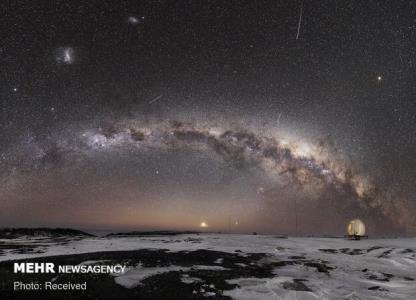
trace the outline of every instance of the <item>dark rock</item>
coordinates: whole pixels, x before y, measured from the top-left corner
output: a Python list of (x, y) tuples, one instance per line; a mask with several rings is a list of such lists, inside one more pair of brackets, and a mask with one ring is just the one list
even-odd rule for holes
[(318, 262), (314, 262), (310, 261), (303, 264), (306, 266), (311, 267), (317, 268), (315, 269), (319, 272), (320, 272), (329, 274), (330, 269), (331, 270), (335, 268), (326, 265), (326, 264)]
[(185, 234), (199, 234), (199, 232), (193, 231), (132, 231), (128, 232), (116, 233), (111, 233), (105, 236), (106, 237), (116, 237), (135, 236), (171, 236)]
[(288, 290), (303, 291), (313, 291), (302, 282), (306, 280), (300, 279), (294, 279), (293, 282), (284, 282), (283, 284), (283, 288)]
[(335, 249), (319, 249), (319, 251), (326, 253), (336, 254), (339, 252)]
[(368, 290), (372, 290), (385, 291), (389, 291), (386, 289), (382, 288), (379, 286), (371, 286), (373, 287), (369, 287)]
[(35, 236), (56, 237), (82, 237), (93, 236), (93, 235), (82, 231), (73, 229), (65, 228), (4, 228), (0, 230), (0, 238), (7, 239), (13, 239), (18, 238), (24, 236), (30, 236), (37, 237)]

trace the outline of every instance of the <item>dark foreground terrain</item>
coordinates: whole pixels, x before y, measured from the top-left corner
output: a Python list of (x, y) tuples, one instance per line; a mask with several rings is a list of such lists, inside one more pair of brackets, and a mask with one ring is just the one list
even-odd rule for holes
[[(105, 237), (73, 236), (50, 234), (23, 235), (13, 239), (0, 239), (0, 299), (119, 299), (232, 299), (314, 300), (321, 299), (416, 299), (416, 278), (414, 270), (416, 255), (415, 239), (371, 239), (360, 241), (353, 241), (340, 238), (283, 238), (279, 236), (210, 234), (175, 234), (161, 232), (150, 234), (114, 235)], [(14, 262), (47, 262), (55, 264), (55, 270), (60, 265), (81, 265), (93, 266), (119, 264), (128, 267), (124, 274), (25, 274), (12, 272)], [(87, 290), (13, 290), (13, 282), (38, 283), (43, 287), (45, 282), (78, 284), (86, 282)]]
[[(52, 262), (56, 265), (75, 265), (88, 261), (103, 261), (107, 264), (121, 264), (133, 268), (139, 265), (144, 268), (160, 268), (172, 266), (178, 266), (184, 268), (150, 276), (139, 282), (137, 286), (130, 288), (117, 284), (113, 275), (105, 274), (13, 274), (13, 261), (0, 262), (0, 276), (2, 284), (1, 299), (208, 299), (232, 299), (224, 295), (222, 291), (235, 289), (238, 284), (229, 284), (226, 280), (241, 278), (271, 278), (276, 276), (273, 272), (274, 268), (292, 264), (301, 264), (315, 268), (317, 272), (329, 272), (332, 268), (324, 263), (306, 260), (301, 257), (294, 257), (292, 261), (268, 262), (266, 254), (259, 253), (247, 254), (203, 250), (172, 252), (165, 250), (151, 250), (145, 249), (135, 251), (121, 251), (92, 253), (49, 257), (24, 260), (24, 262)], [(44, 290), (28, 291), (13, 291), (13, 281), (42, 283), (54, 279), (54, 283), (64, 283), (68, 282), (77, 283), (87, 282), (87, 291), (48, 291)], [(310, 291), (301, 278), (285, 283), (285, 288), (292, 290)]]

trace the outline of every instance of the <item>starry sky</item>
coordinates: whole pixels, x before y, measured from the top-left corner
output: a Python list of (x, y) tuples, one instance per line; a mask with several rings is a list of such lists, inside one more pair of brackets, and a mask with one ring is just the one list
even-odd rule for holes
[(362, 218), (370, 235), (416, 234), (416, 33), (416, 3), (400, 1), (55, 1), (6, 1), (2, 4), (0, 56), (0, 226), (51, 226), (121, 230), (176, 229), (299, 234), (343, 234), (350, 218)]

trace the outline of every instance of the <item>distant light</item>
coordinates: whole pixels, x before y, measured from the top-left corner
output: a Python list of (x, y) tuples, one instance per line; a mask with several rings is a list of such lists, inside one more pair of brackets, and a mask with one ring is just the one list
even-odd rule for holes
[(201, 222), (200, 225), (201, 228), (205, 228), (208, 227), (207, 223), (205, 222)]
[(16, 87), (12, 89), (14, 90), (12, 91), (17, 92), (18, 89)]
[(382, 81), (382, 77), (380, 76), (378, 76), (377, 79), (378, 81)]

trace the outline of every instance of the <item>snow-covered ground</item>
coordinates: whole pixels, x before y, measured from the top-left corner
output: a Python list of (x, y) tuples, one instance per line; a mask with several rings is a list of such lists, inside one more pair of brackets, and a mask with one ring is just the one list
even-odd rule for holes
[[(93, 252), (146, 249), (167, 249), (171, 252), (184, 251), (192, 251), (200, 249), (211, 250), (243, 255), (247, 253), (267, 253), (268, 255), (257, 263), (262, 264), (272, 264), (277, 265), (273, 272), (276, 276), (272, 278), (240, 278), (229, 280), (229, 284), (239, 284), (235, 289), (224, 291), (223, 294), (238, 299), (416, 299), (416, 238), (378, 239), (371, 239), (356, 241), (333, 238), (292, 238), (284, 239), (272, 236), (253, 235), (191, 234), (191, 235), (97, 238), (86, 238), (78, 240), (57, 241), (46, 238), (22, 238), (10, 240), (0, 240), (2, 252), (0, 261), (46, 256), (76, 254)], [(158, 269), (139, 266), (130, 269), (127, 273), (114, 277), (117, 283), (127, 288), (137, 286), (144, 277), (185, 268), (172, 265)], [(329, 268), (328, 272), (317, 271), (313, 264), (297, 263), (301, 261), (321, 262)], [(184, 276), (182, 282), (197, 282), (199, 278), (191, 278)], [(221, 272), (222, 259), (220, 258), (213, 262), (219, 266), (216, 271)], [(32, 249), (24, 252), (25, 247)], [(209, 269), (213, 266), (205, 266)]]

